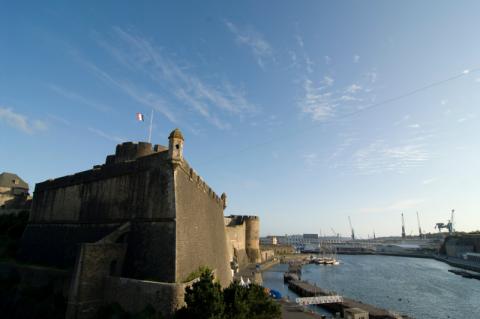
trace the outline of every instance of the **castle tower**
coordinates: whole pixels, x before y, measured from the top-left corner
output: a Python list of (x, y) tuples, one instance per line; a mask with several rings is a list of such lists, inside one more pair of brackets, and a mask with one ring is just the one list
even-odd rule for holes
[(261, 262), (259, 238), (260, 222), (258, 216), (245, 216), (245, 226), (246, 235), (245, 233), (246, 253), (249, 258), (250, 262), (256, 263)]
[(177, 128), (171, 132), (169, 136), (169, 145), (168, 154), (170, 159), (174, 162), (181, 162), (183, 159), (183, 151), (184, 139), (181, 131)]

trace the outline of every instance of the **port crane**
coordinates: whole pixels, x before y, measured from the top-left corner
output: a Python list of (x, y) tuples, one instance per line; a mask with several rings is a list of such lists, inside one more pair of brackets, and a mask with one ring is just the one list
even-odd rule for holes
[(422, 238), (422, 236), (423, 236), (421, 227), (420, 222), (418, 210), (416, 213), (417, 217), (418, 229), (419, 233), (419, 237)]
[(403, 212), (401, 215), (402, 221), (402, 238), (406, 238), (405, 227), (404, 216)]
[(436, 223), (435, 228), (437, 228), (440, 233), (443, 228), (444, 228), (448, 230), (449, 234), (453, 233), (454, 231), (454, 209), (452, 209), (451, 213), (451, 217), (449, 221), (445, 224), (446, 223)]
[(351, 231), (351, 239), (354, 240), (355, 240), (355, 236), (354, 229), (353, 229), (350, 216), (348, 216), (349, 223)]

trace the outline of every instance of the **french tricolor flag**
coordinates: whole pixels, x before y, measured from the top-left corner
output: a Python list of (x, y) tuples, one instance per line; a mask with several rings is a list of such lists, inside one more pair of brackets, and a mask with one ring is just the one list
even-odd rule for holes
[(136, 113), (136, 117), (138, 121), (144, 121), (144, 115), (141, 113)]

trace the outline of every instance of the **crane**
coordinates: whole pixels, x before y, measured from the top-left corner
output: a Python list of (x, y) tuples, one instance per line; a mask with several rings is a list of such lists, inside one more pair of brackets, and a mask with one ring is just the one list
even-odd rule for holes
[(419, 215), (418, 211), (416, 212), (417, 216), (418, 227), (419, 233), (419, 237), (422, 238), (422, 231), (420, 223)]
[(353, 229), (350, 216), (348, 216), (349, 223), (351, 231), (351, 236), (352, 240), (356, 240), (355, 239), (354, 229)]
[(402, 238), (405, 238), (406, 237), (405, 228), (404, 216), (402, 212), (401, 216), (402, 218)]
[(447, 224), (443, 223), (436, 223), (435, 228), (437, 228), (440, 233), (442, 229), (442, 228), (446, 228), (450, 234), (454, 232), (454, 209), (452, 209), (451, 213), (451, 217)]

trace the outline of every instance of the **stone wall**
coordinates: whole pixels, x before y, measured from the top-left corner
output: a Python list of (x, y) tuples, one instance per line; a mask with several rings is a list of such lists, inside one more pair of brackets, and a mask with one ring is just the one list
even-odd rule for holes
[(213, 191), (197, 176), (184, 166), (179, 166), (175, 171), (175, 189), (176, 223), (176, 282), (183, 282), (190, 274), (201, 266), (208, 266), (215, 270), (220, 283), (224, 286), (228, 285), (232, 280), (227, 248), (223, 212), (223, 204)]
[(86, 171), (37, 184), (35, 188), (30, 219), (31, 223), (52, 222), (99, 222), (123, 221), (133, 218), (174, 218), (174, 212), (168, 209), (168, 195), (167, 191), (171, 176), (169, 166), (165, 159), (164, 152), (140, 158), (136, 161), (124, 162), (111, 165), (105, 165), (98, 168)]
[(124, 260), (125, 254), (125, 244), (82, 244), (81, 246), (73, 273), (69, 294), (66, 319), (88, 319), (94, 317), (100, 307), (104, 302), (105, 278), (111, 275), (118, 275)]
[[(245, 245), (246, 227), (244, 222), (238, 225), (233, 223), (233, 225), (226, 225), (226, 230), (229, 260), (233, 260), (234, 255), (240, 268), (244, 266), (249, 263), (248, 257), (246, 253), (246, 243)], [(228, 223), (232, 220), (230, 218), (226, 217), (224, 222)]]
[(105, 293), (104, 297), (105, 303), (119, 303), (127, 311), (131, 313), (137, 313), (143, 310), (150, 304), (155, 310), (160, 312), (165, 318), (169, 318), (174, 311), (184, 305), (184, 300), (185, 288), (193, 283), (193, 281), (188, 283), (171, 283), (137, 280), (129, 278), (115, 277), (107, 277), (105, 285)]

